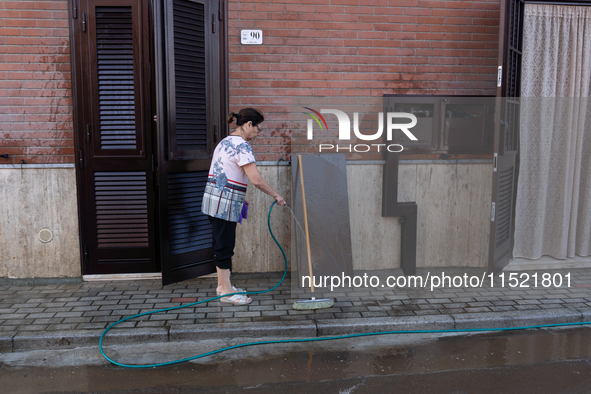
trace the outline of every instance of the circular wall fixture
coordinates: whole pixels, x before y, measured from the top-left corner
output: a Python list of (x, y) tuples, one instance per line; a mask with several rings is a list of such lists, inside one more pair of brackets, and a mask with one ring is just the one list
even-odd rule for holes
[(45, 228), (39, 231), (38, 236), (39, 240), (44, 243), (49, 243), (53, 238), (53, 234), (49, 229)]

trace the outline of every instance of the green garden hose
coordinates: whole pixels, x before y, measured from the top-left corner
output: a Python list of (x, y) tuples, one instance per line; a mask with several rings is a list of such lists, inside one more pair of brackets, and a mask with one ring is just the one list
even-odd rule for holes
[(268, 344), (322, 341), (340, 339), (370, 336), (396, 334), (416, 334), (439, 333), (464, 332), (499, 331), (518, 330), (575, 325), (580, 325), (591, 324), (590, 322), (559, 323), (517, 327), (491, 328), (459, 329), (423, 330), (390, 331), (323, 337), (296, 339), (275, 340), (251, 342), (227, 347), (190, 357), (166, 362), (140, 365), (119, 363), (106, 355), (103, 349), (103, 339), (109, 330), (122, 322), (135, 318), (152, 314), (193, 306), (211, 301), (234, 294), (261, 294), (269, 292), (277, 288), (283, 281), (287, 273), (287, 259), (284, 251), (271, 230), (270, 219), (272, 210), (276, 201), (269, 207), (268, 220), (268, 229), (274, 241), (282, 252), (285, 264), (283, 276), (279, 282), (273, 287), (267, 290), (262, 291), (240, 292), (223, 295), (184, 305), (147, 312), (130, 316), (120, 320), (108, 326), (102, 334), (99, 341), (99, 348), (103, 356), (110, 362), (115, 365), (128, 368), (149, 368), (165, 366), (176, 364), (212, 355), (233, 349), (250, 346)]

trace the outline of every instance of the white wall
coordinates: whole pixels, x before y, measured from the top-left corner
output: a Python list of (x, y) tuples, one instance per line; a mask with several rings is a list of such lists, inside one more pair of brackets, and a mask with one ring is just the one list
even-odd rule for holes
[[(75, 277), (81, 275), (75, 172), (75, 168), (31, 168), (15, 169), (0, 168), (0, 277), (19, 278), (44, 277)], [(37, 235), (42, 228), (48, 228), (53, 234), (53, 241), (42, 244)]]
[[(417, 267), (486, 267), (488, 256), (490, 206), (492, 185), (492, 164), (463, 163), (457, 164), (446, 163), (440, 164), (429, 163), (425, 164), (401, 164), (399, 172), (399, 201), (416, 201), (418, 205)], [(382, 164), (347, 164), (347, 171), (351, 225), (351, 237), (354, 269), (386, 269), (400, 266), (400, 224), (398, 218), (381, 218), (382, 174)], [(267, 213), (273, 199), (249, 185), (247, 199), (252, 202), (248, 221), (238, 226), (236, 251), (234, 266), (236, 272), (283, 271), (283, 258), (267, 231)], [(259, 166), (263, 177), (279, 190), (290, 203), (291, 168), (287, 166)], [(290, 258), (291, 254), (290, 215), (282, 208), (276, 207), (272, 219), (272, 224), (275, 234)]]
[[(81, 276), (75, 175), (75, 168), (0, 168), (0, 277), (28, 278), (33, 277)], [(399, 201), (416, 201), (418, 205), (417, 267), (485, 267), (487, 263), (492, 172), (490, 164), (423, 164), (401, 164), (399, 172)], [(382, 269), (400, 267), (400, 224), (397, 218), (381, 218), (382, 164), (347, 164), (353, 260), (354, 269)], [(238, 227), (234, 271), (239, 272), (270, 272), (283, 270), (283, 258), (267, 230), (267, 213), (273, 199), (249, 185), (247, 198), (251, 203), (248, 220)], [(291, 166), (264, 165), (259, 167), (264, 178), (286, 198), (291, 206)], [(290, 260), (291, 256), (291, 216), (285, 208), (275, 207), (271, 220), (273, 230)], [(50, 243), (42, 243), (36, 235), (43, 228), (49, 228), (55, 236)]]

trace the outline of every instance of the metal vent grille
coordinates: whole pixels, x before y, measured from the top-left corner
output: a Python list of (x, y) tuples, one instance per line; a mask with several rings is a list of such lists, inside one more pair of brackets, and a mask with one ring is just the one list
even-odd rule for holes
[(496, 210), (496, 231), (495, 242), (497, 247), (498, 246), (510, 238), (512, 199), (514, 168), (510, 166), (510, 168), (503, 170), (499, 172), (499, 180)]
[(208, 175), (208, 171), (177, 174), (170, 174), (168, 178), (169, 231), (171, 254), (173, 255), (210, 248), (212, 247), (212, 230), (211, 225), (205, 214), (201, 213), (201, 207), (203, 195)]
[(148, 213), (146, 172), (94, 172), (94, 184), (98, 248), (147, 247), (149, 242), (148, 229)]
[(175, 81), (176, 121), (176, 147), (178, 151), (207, 149), (206, 132), (206, 94), (205, 77), (206, 73), (205, 54), (205, 30), (204, 5), (186, 0), (173, 0), (174, 35), (174, 59)]
[(132, 13), (131, 7), (96, 7), (96, 35), (98, 75), (99, 112), (100, 126), (100, 143), (101, 149), (136, 149), (136, 121), (135, 108), (133, 38)]

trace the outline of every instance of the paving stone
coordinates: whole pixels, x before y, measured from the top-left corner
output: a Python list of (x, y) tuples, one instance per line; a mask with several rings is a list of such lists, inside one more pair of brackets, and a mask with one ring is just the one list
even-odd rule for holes
[(82, 316), (87, 317), (103, 316), (107, 316), (111, 314), (112, 311), (110, 310), (100, 310), (96, 311), (90, 311), (82, 312)]
[(70, 317), (81, 317), (85, 312), (80, 311), (78, 312), (60, 312), (54, 315), (56, 316), (53, 317), (65, 317), (63, 318)]
[(53, 301), (60, 302), (75, 302), (79, 301), (79, 297), (63, 297), (61, 298), (57, 298)]
[(93, 317), (91, 321), (93, 323), (97, 323), (104, 322), (113, 323), (118, 321), (122, 319), (124, 317), (115, 315), (113, 316), (101, 316)]
[(442, 304), (441, 307), (446, 308), (461, 308), (468, 307), (468, 304), (466, 303), (452, 303), (448, 304)]
[(350, 318), (361, 317), (361, 314), (358, 312), (351, 312), (349, 313), (335, 313), (335, 318), (342, 319), (346, 319)]
[(42, 324), (37, 325), (31, 324), (27, 324), (25, 325), (21, 325), (17, 327), (17, 331), (19, 332), (28, 331), (42, 331), (46, 329), (48, 325)]
[(307, 310), (299, 310), (289, 309), (285, 311), (288, 313), (286, 314), (294, 316), (297, 315), (305, 315), (311, 312)]
[(65, 306), (66, 307), (86, 307), (91, 306), (92, 302), (93, 301), (75, 301), (71, 302), (67, 302)]
[(129, 316), (140, 314), (139, 308), (138, 310), (128, 309), (124, 309), (126, 310), (117, 310), (117, 313), (118, 315)]
[(119, 305), (126, 305), (141, 304), (145, 303), (145, 300), (143, 299), (127, 299), (125, 300), (121, 300), (119, 303)]
[(14, 313), (10, 313), (8, 314), (0, 314), (0, 319), (3, 320), (7, 320), (22, 319), (26, 317), (28, 315), (23, 313), (21, 314)]
[(106, 305), (116, 305), (118, 302), (118, 300), (103, 300), (99, 301), (94, 301), (93, 300), (92, 305), (97, 305), (101, 306)]
[(72, 310), (74, 308), (72, 307), (56, 307), (52, 308), (45, 308), (45, 313), (52, 313), (67, 312)]
[(457, 297), (459, 298), (454, 298), (454, 303), (459, 302), (463, 302), (467, 303), (470, 302), (474, 302), (475, 299), (471, 297)]
[(49, 324), (51, 325), (47, 326), (47, 330), (53, 331), (70, 330), (75, 330), (78, 324)]
[(491, 311), (496, 312), (509, 311), (513, 311), (516, 309), (512, 306), (493, 306), (489, 307)]
[(357, 306), (355, 307), (340, 307), (340, 310), (345, 313), (352, 312), (367, 312), (369, 308), (365, 307), (361, 307)]
[(262, 311), (261, 314), (263, 316), (283, 316), (287, 315), (287, 310), (282, 310), (276, 311), (278, 310), (275, 310), (271, 311)]
[(80, 297), (79, 301), (88, 302), (100, 301), (104, 300), (104, 297), (94, 296), (90, 296), (86, 297)]
[(73, 312), (79, 312), (94, 311), (99, 310), (100, 306), (81, 306), (77, 307), (74, 307), (70, 310)]
[(166, 321), (139, 321), (141, 322), (137, 322), (136, 327), (164, 327), (166, 323)]
[(127, 307), (127, 305), (122, 305), (116, 304), (118, 305), (103, 305), (99, 307), (99, 310), (119, 310), (126, 309)]
[(486, 301), (481, 301), (483, 302), (468, 302), (468, 306), (471, 307), (480, 307), (490, 306), (494, 305), (490, 302)]
[(206, 317), (209, 318), (217, 319), (222, 318), (228, 318), (233, 316), (233, 312), (208, 312), (210, 313), (206, 313)]
[(451, 308), (447, 309), (444, 309), (442, 312), (446, 314), (450, 314), (464, 313), (464, 310), (461, 308)]
[(44, 318), (59, 317), (63, 317), (61, 316), (55, 316), (58, 314), (54, 313), (33, 313), (26, 316), (27, 319), (39, 319)]
[(468, 307), (463, 309), (468, 313), (473, 313), (486, 312), (490, 312), (490, 309), (487, 307)]
[(539, 303), (546, 304), (561, 304), (565, 302), (563, 299), (543, 299), (539, 301), (541, 302)]
[(538, 308), (543, 309), (548, 309), (561, 308), (563, 307), (559, 304), (543, 304), (538, 306), (540, 307)]
[(514, 308), (518, 310), (535, 310), (540, 308), (539, 305), (514, 305)]
[(52, 324), (61, 323), (63, 319), (64, 318), (47, 318), (43, 319), (36, 319), (31, 323), (34, 324)]
[(562, 304), (569, 307), (570, 308), (577, 308), (575, 309), (582, 308), (586, 308), (587, 305), (584, 303), (570, 303), (566, 304)]
[(521, 300), (515, 300), (516, 304), (521, 305), (535, 305), (540, 304), (540, 300), (534, 299), (536, 300), (528, 300), (525, 299)]
[(440, 304), (453, 302), (448, 298), (436, 298), (434, 299), (427, 299), (427, 302), (431, 304)]
[(160, 314), (153, 314), (149, 316), (149, 320), (156, 321), (163, 320), (167, 320), (176, 319), (178, 316), (178, 314), (166, 314), (162, 313)]
[(77, 323), (90, 322), (91, 318), (89, 317), (81, 317), (77, 318), (64, 318), (62, 322), (63, 323)]
[(45, 311), (45, 308), (20, 308), (13, 313), (40, 313)]
[(242, 312), (234, 312), (234, 317), (240, 318), (247, 317), (257, 317), (261, 316), (261, 312), (259, 311), (244, 311)]
[(96, 329), (102, 329), (106, 328), (108, 324), (104, 322), (100, 322), (102, 323), (79, 323), (76, 327), (77, 330)]
[[(385, 317), (389, 315), (384, 311), (369, 311), (367, 312), (361, 312), (362, 317), (366, 318), (379, 317)], [(323, 316), (322, 316), (323, 318), (325, 317)]]
[(249, 306), (249, 311), (273, 311), (275, 310), (274, 306), (270, 305), (255, 305), (253, 306)]
[(47, 303), (47, 302), (45, 303), (41, 303), (37, 306), (44, 308), (63, 307), (65, 307), (66, 302), (51, 302)]

